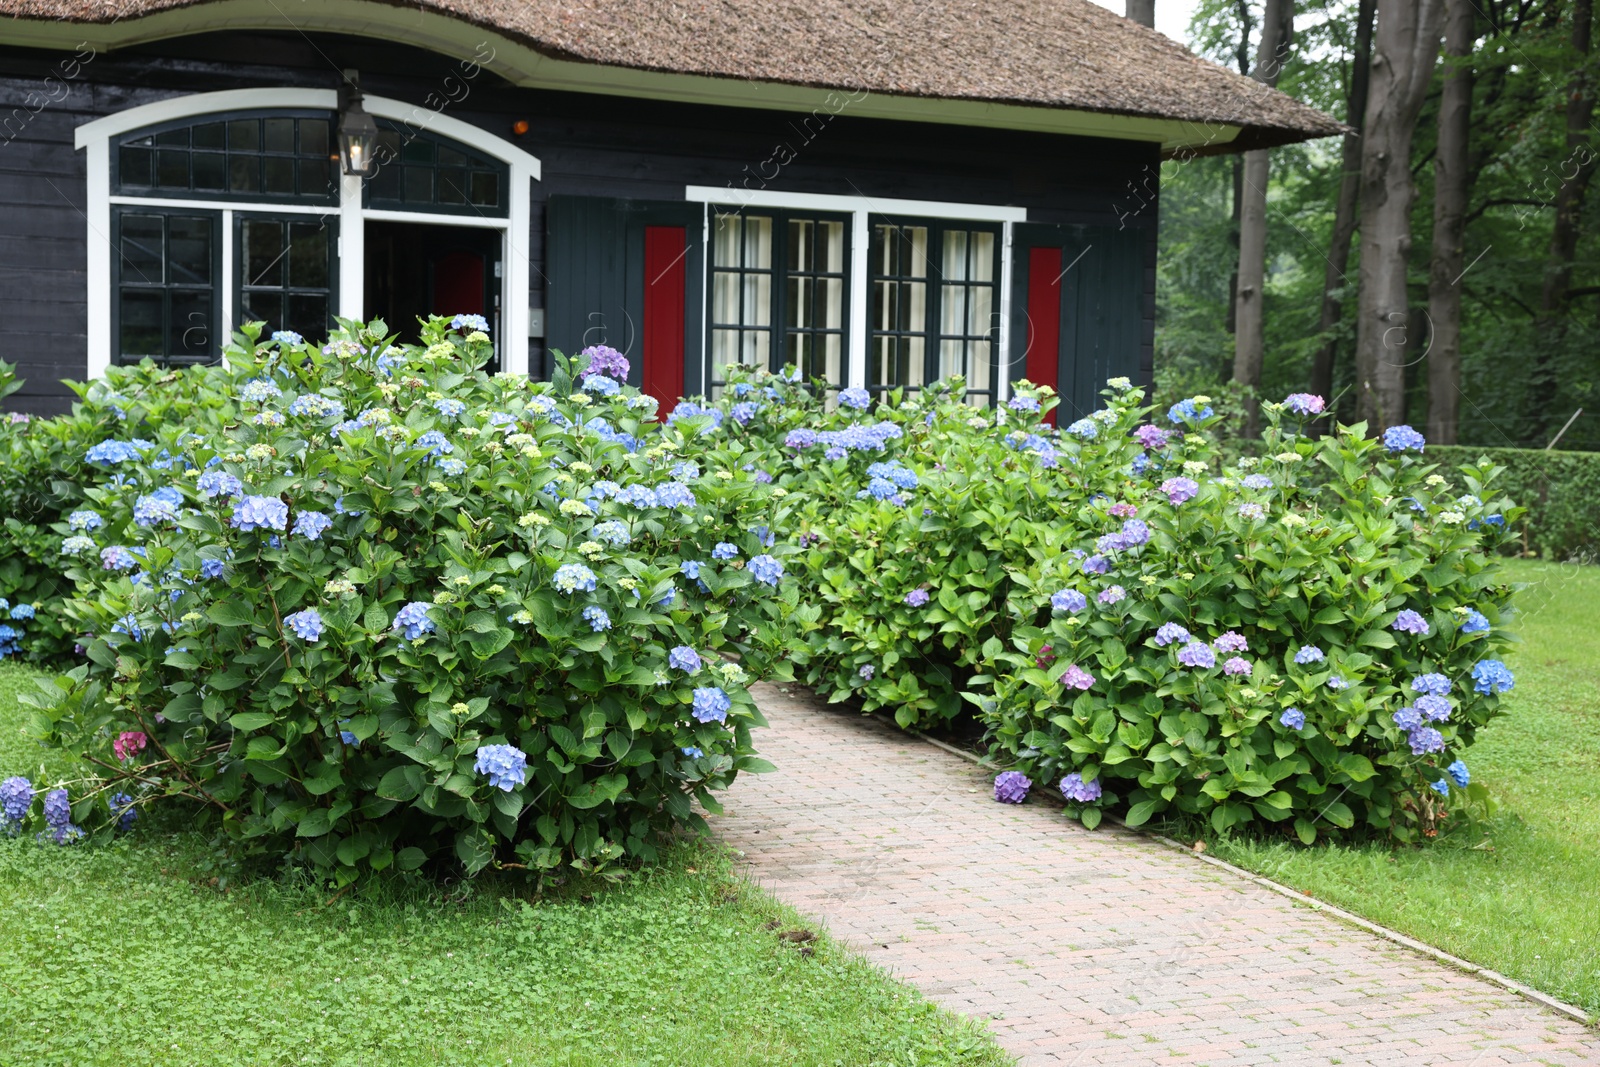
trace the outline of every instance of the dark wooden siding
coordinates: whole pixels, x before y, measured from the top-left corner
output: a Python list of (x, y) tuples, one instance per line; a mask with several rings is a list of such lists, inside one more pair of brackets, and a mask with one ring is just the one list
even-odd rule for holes
[[(639, 200), (681, 200), (687, 184), (1024, 206), (1034, 221), (1127, 228), (1143, 262), (1143, 297), (1138, 303), (1141, 369), (1147, 381), (1153, 348), (1156, 216), (1152, 191), (1158, 151), (1151, 144), (854, 118), (847, 105), (836, 117), (701, 106), (511, 88), (484, 72), (446, 113), (518, 144), (542, 159), (544, 179), (535, 184), (530, 232), (523, 237), (532, 263), (532, 305), (546, 307), (545, 200), (559, 194)], [(15, 282), (12, 307), (28, 309), (0, 319), (0, 357), (22, 364), (28, 385), (10, 404), (27, 410), (60, 410), (70, 394), (54, 380), (84, 373), (84, 159), (72, 146), (73, 128), (90, 119), (175, 95), (256, 86), (334, 87), (338, 68), (358, 67), (368, 92), (417, 103), (422, 115), (455, 63), (423, 50), (335, 36), (210, 34), (123, 50), (85, 63), (65, 100), (42, 108), (8, 144), (0, 134), (0, 275)], [(66, 56), (0, 47), (0, 121), (40, 89)], [(512, 137), (510, 125), (521, 118), (532, 127), (524, 137)], [(529, 359), (537, 368), (543, 351), (534, 344)], [(780, 168), (772, 161), (788, 153), (794, 158)]]

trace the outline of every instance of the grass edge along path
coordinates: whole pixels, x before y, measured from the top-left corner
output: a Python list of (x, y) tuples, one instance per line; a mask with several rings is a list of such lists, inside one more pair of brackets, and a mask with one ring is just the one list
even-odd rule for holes
[[(328, 906), (329, 891), (285, 877), (239, 880), (225, 893), (210, 883), (224, 865), (203, 837), (158, 814), (106, 848), (0, 838), (0, 1061), (13, 1067), (49, 1064), (134, 1064), (551, 1065), (866, 1065), (901, 1067), (1000, 1067), (1011, 1062), (980, 1023), (947, 1012), (823, 935), (807, 942), (798, 915), (734, 873), (725, 850), (710, 842), (688, 841), (670, 850), (667, 862), (614, 885), (577, 882), (537, 900), (522, 883), (500, 878), (440, 886), (392, 881), (363, 887)], [(31, 673), (0, 667), (0, 774), (65, 774), (62, 758), (21, 736), (15, 690)]]

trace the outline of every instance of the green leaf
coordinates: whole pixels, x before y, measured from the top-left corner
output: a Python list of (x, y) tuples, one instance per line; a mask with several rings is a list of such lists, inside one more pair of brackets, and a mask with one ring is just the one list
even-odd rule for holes
[(276, 720), (275, 716), (269, 713), (261, 712), (241, 712), (230, 717), (229, 724), (236, 730), (243, 732), (258, 730), (273, 724)]
[(1155, 800), (1146, 800), (1131, 805), (1124, 821), (1127, 826), (1134, 827), (1142, 825), (1150, 819), (1157, 809), (1159, 802)]
[(1080, 821), (1086, 829), (1094, 829), (1101, 823), (1103, 811), (1097, 807), (1088, 807), (1082, 809), (1079, 814)]
[(420, 794), (422, 783), (422, 776), (420, 768), (413, 766), (396, 767), (385, 773), (378, 785), (376, 792), (378, 796), (402, 802), (415, 799)]
[(410, 871), (418, 868), (426, 861), (426, 855), (421, 849), (414, 847), (408, 847), (401, 850), (395, 857), (395, 866), (402, 871)]
[(1346, 774), (1355, 782), (1363, 782), (1375, 776), (1377, 771), (1366, 756), (1355, 753), (1347, 753), (1340, 758), (1337, 765), (1339, 770)]
[(332, 827), (331, 813), (330, 809), (320, 808), (313, 808), (301, 817), (297, 826), (296, 837), (319, 837), (329, 833)]
[(493, 858), (493, 845), (477, 828), (469, 828), (458, 832), (455, 842), (455, 853), (470, 876), (484, 869)]
[(209, 619), (220, 627), (239, 627), (253, 625), (257, 619), (246, 603), (236, 600), (224, 600), (211, 607), (207, 613)]

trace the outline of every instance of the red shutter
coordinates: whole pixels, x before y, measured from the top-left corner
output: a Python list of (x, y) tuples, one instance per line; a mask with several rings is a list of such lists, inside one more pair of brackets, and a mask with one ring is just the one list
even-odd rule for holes
[[(1027, 311), (1028, 315), (1028, 333), (1025, 354), (1025, 375), (1030, 382), (1058, 389), (1058, 375), (1061, 321), (1061, 294), (1063, 249), (1055, 247), (1035, 247), (1030, 250)], [(1046, 420), (1053, 425), (1055, 421), (1053, 410)]]
[(678, 226), (646, 226), (645, 232), (644, 269), (645, 274), (642, 339), (642, 391), (660, 401), (658, 417), (666, 418), (682, 395), (684, 388), (687, 240), (685, 227)]

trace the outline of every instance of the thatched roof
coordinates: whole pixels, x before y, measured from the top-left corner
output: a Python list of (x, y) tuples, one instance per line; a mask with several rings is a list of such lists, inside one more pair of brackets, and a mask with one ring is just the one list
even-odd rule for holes
[[(1342, 124), (1284, 94), (1199, 58), (1167, 38), (1086, 0), (378, 0), (412, 12), (431, 11), (497, 32), (547, 57), (607, 67), (885, 94), (1243, 127), (1234, 149), (1292, 142), (1344, 132)], [(126, 24), (142, 16), (203, 5), (217, 0), (0, 0), (0, 14), (23, 19)], [(285, 18), (295, 21), (327, 0), (285, 5)], [(0, 41), (9, 36), (0, 21)]]

